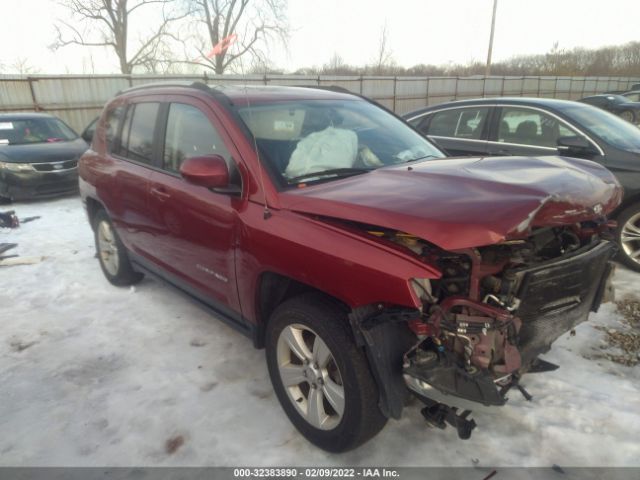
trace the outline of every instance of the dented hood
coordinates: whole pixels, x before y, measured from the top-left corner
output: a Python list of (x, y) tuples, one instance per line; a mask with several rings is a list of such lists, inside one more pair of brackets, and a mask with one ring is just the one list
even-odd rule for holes
[(280, 193), (281, 207), (296, 212), (352, 221), (393, 229), (412, 234), (448, 250), (454, 250), (498, 243), (506, 239), (521, 238), (527, 235), (532, 227), (564, 225), (603, 217), (620, 204), (622, 189), (612, 174), (599, 164), (585, 160), (556, 157), (487, 157), (432, 160), (378, 169), (368, 173)]

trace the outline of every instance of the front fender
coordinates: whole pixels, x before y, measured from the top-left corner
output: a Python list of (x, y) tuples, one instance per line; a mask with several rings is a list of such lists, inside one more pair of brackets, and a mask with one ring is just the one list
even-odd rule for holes
[(411, 255), (400, 252), (380, 243), (374, 238), (369, 239), (312, 217), (284, 210), (272, 211), (272, 216), (265, 221), (262, 206), (250, 203), (242, 214), (243, 222), (239, 230), (236, 264), (239, 291), (243, 312), (246, 318), (257, 323), (254, 295), (260, 274), (266, 271), (274, 272), (315, 288), (338, 299), (353, 309), (374, 303), (392, 304), (420, 309), (421, 303), (410, 284), (410, 278), (440, 278), (439, 270)]

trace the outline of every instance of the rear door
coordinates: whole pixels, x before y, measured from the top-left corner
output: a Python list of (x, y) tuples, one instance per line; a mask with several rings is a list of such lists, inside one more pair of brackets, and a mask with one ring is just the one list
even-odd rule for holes
[(240, 194), (219, 192), (189, 183), (180, 176), (180, 165), (189, 157), (217, 154), (225, 158), (229, 168), (231, 181), (239, 193), (243, 187), (237, 162), (240, 157), (233, 144), (210, 106), (195, 98), (187, 96), (171, 96), (171, 101), (163, 106), (163, 127), (159, 144), (161, 148), (161, 166), (151, 175), (149, 191), (150, 206), (154, 214), (154, 263), (159, 265), (170, 274), (169, 278), (173, 283), (233, 318), (240, 308), (236, 284), (235, 263), (236, 231), (238, 224), (238, 211), (243, 201)]
[(152, 214), (148, 200), (149, 182), (157, 156), (158, 115), (160, 110), (160, 102), (156, 96), (136, 98), (127, 105), (119, 135), (119, 140), (115, 142), (110, 153), (114, 166), (109, 191), (104, 193), (110, 197), (107, 204), (110, 208), (110, 214), (121, 238), (129, 250), (136, 254), (148, 257), (153, 249), (153, 235)]
[(524, 156), (535, 156), (558, 155), (558, 138), (565, 136), (573, 136), (580, 135), (567, 123), (549, 112), (534, 108), (524, 106), (506, 105), (500, 105), (496, 110), (489, 138), (488, 151), (491, 155)]
[(487, 138), (489, 121), (491, 113), (491, 106), (479, 105), (445, 109), (429, 113), (422, 118), (416, 127), (420, 132), (424, 134), (450, 156), (479, 156), (487, 154)]

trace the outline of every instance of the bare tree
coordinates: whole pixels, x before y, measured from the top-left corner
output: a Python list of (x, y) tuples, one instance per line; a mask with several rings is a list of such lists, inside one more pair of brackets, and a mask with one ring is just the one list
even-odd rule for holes
[(322, 66), (320, 73), (331, 75), (350, 75), (354, 67), (347, 64), (339, 53), (334, 52), (329, 59), (329, 61)]
[[(89, 47), (110, 47), (118, 57), (121, 73), (130, 74), (137, 67), (148, 68), (149, 64), (155, 64), (163, 46), (163, 40), (170, 35), (169, 26), (173, 22), (186, 17), (189, 11), (177, 12), (171, 8), (176, 6), (176, 0), (61, 0), (61, 4), (67, 9), (71, 17), (69, 21), (59, 20), (56, 26), (57, 38), (51, 48), (55, 49), (69, 45), (77, 45)], [(146, 35), (138, 39), (134, 46), (131, 40), (132, 24), (141, 27), (145, 12), (148, 18), (159, 11), (159, 19)]]
[(377, 52), (373, 67), (373, 75), (381, 75), (387, 73), (389, 67), (393, 67), (395, 63), (392, 52), (389, 48), (388, 41), (388, 37), (387, 24), (385, 23), (381, 30), (379, 39)]
[(9, 67), (11, 71), (13, 71), (21, 75), (25, 75), (34, 74), (40, 73), (40, 70), (30, 64), (28, 59), (24, 57), (18, 57)]
[[(198, 57), (192, 60), (186, 60), (185, 63), (197, 64), (212, 70), (217, 74), (221, 74), (236, 65), (244, 63), (242, 59), (245, 55), (252, 57), (245, 65), (256, 65), (255, 58), (258, 64), (270, 65), (267, 48), (275, 42), (279, 42), (286, 47), (289, 34), (289, 25), (287, 19), (287, 0), (186, 0), (196, 19), (199, 31), (184, 42), (193, 45)], [(212, 47), (231, 35), (236, 35), (236, 45), (216, 55), (210, 55)]]

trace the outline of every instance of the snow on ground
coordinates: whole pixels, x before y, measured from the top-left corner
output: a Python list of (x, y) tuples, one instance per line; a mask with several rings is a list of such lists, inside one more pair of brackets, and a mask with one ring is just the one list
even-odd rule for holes
[[(562, 366), (557, 372), (526, 376), (523, 383), (535, 398), (529, 403), (514, 391), (507, 406), (474, 413), (478, 427), (469, 441), (461, 441), (451, 428), (443, 431), (425, 427), (418, 402), (406, 410), (401, 421), (390, 421), (382, 433), (360, 449), (343, 455), (331, 455), (309, 445), (288, 422), (270, 386), (263, 351), (255, 351), (247, 338), (225, 326), (177, 293), (149, 279), (134, 288), (114, 288), (103, 277), (94, 253), (92, 233), (77, 197), (56, 200), (12, 205), (20, 217), (39, 215), (43, 217), (18, 229), (0, 231), (0, 242), (17, 242), (20, 256), (45, 255), (47, 259), (36, 265), (0, 267), (0, 465), (25, 466), (311, 465), (542, 466), (640, 466), (640, 366), (626, 367), (604, 360), (589, 360), (583, 357), (599, 350), (605, 334), (593, 326), (618, 327), (621, 319), (611, 303), (578, 328), (576, 336), (563, 336), (545, 358)], [(640, 275), (619, 268), (616, 280), (619, 295), (635, 295), (640, 285)]]

